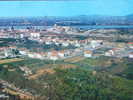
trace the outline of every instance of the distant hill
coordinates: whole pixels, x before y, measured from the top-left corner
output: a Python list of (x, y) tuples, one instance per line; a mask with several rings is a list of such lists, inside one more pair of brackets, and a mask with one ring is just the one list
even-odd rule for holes
[(131, 20), (132, 22), (133, 18), (133, 14), (126, 16), (127, 21), (128, 20)]
[(63, 25), (70, 25), (68, 26), (75, 25), (133, 25), (133, 14), (125, 16), (111, 16), (95, 15), (84, 15), (68, 17), (58, 17), (58, 16), (56, 17), (52, 16), (36, 17), (17, 17), (7, 18), (9, 17), (3, 18), (1, 16), (0, 21), (0, 26), (18, 26), (16, 25), (23, 26), (32, 26), (30, 25), (36, 26), (34, 25), (39, 26), (52, 25), (56, 24)]

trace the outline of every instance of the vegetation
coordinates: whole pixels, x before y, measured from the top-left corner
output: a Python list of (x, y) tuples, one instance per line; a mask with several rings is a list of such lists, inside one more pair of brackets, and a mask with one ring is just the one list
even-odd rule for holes
[(45, 83), (46, 81), (48, 85), (43, 94), (46, 94), (45, 99), (49, 98), (49, 100), (132, 100), (133, 98), (133, 81), (110, 75), (106, 73), (98, 73), (92, 74), (92, 72), (86, 70), (80, 69), (76, 68), (78, 69), (56, 69), (56, 73), (48, 76), (41, 77), (41, 80), (45, 80)]
[[(92, 58), (80, 59), (80, 60), (76, 58), (77, 62), (69, 61), (68, 62), (62, 61), (57, 61), (55, 62), (47, 60), (42, 60), (26, 58), (22, 58), (25, 59), (20, 61), (14, 62), (9, 62), (0, 64), (0, 78), (5, 80), (16, 85), (18, 87), (22, 89), (26, 89), (26, 90), (31, 92), (33, 95), (38, 96), (38, 100), (91, 100), (132, 100), (133, 98), (132, 93), (133, 95), (133, 66), (132, 68), (133, 63), (132, 60), (126, 58), (122, 59), (115, 58), (99, 57), (101, 58), (97, 58), (91, 59)], [(23, 75), (24, 73), (19, 69), (20, 65), (21, 67), (25, 66), (29, 68), (33, 71), (35, 71), (36, 72), (32, 74), (37, 75), (36, 71), (39, 72), (39, 76), (35, 79), (26, 79), (28, 78)], [(71, 65), (72, 67), (65, 68), (59, 67), (62, 65)], [(52, 75), (50, 72), (48, 71), (52, 71)], [(11, 69), (16, 69), (14, 70), (9, 70)], [(99, 71), (99, 67), (101, 68)]]

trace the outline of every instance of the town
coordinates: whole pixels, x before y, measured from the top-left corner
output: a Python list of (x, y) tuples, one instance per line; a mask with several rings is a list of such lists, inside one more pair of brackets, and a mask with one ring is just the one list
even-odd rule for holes
[[(0, 32), (0, 38), (3, 39), (8, 39), (10, 38), (16, 40), (13, 42), (8, 43), (8, 46), (1, 46), (0, 49), (0, 57), (1, 59), (5, 58), (24, 57), (26, 56), (32, 58), (43, 59), (56, 60), (65, 59), (76, 56), (93, 57), (105, 56), (112, 57), (117, 57), (121, 58), (124, 57), (133, 58), (133, 43), (132, 41), (124, 42), (119, 42), (113, 41), (115, 36), (112, 32), (117, 32), (117, 30), (109, 29), (90, 30), (86, 31), (70, 28), (72, 27), (62, 26), (57, 26), (56, 24), (52, 27), (44, 30), (32, 29), (15, 29), (12, 27), (9, 29), (1, 29)], [(30, 40), (31, 45), (27, 46), (26, 44), (28, 40), (28, 43)], [(133, 36), (131, 35), (129, 36), (130, 40), (132, 40)], [(1, 39), (1, 44), (4, 43)], [(106, 36), (106, 39), (102, 38)], [(111, 34), (107, 34), (105, 33), (110, 33)]]

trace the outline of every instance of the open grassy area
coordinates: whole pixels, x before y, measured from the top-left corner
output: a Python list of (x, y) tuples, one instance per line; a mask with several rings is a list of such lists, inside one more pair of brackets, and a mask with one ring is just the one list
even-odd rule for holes
[(97, 58), (86, 58), (78, 62), (78, 63), (89, 66), (94, 67), (108, 67), (112, 65), (112, 63), (117, 62), (115, 63), (120, 63), (121, 61), (121, 59), (117, 58), (104, 57), (101, 57)]
[(55, 70), (53, 69), (58, 68), (63, 69), (76, 68), (77, 66), (70, 64), (48, 64), (43, 67), (37, 70), (36, 70), (35, 74), (34, 74), (30, 76), (29, 75), (29, 79), (36, 79), (41, 76), (47, 74), (54, 74), (55, 72)]

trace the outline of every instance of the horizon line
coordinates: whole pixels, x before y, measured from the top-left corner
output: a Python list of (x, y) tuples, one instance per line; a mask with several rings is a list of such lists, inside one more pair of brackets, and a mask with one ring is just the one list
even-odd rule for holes
[(46, 16), (48, 15), (40, 16), (0, 16), (0, 18), (7, 18), (11, 17), (9, 18), (13, 17), (11, 18), (16, 17), (21, 17), (19, 18), (24, 17), (70, 17), (83, 16), (101, 16), (114, 17), (125, 17), (131, 15), (133, 15), (133, 14), (121, 15), (105, 15), (95, 14), (93, 15), (81, 15), (67, 16), (60, 16), (50, 15)]

